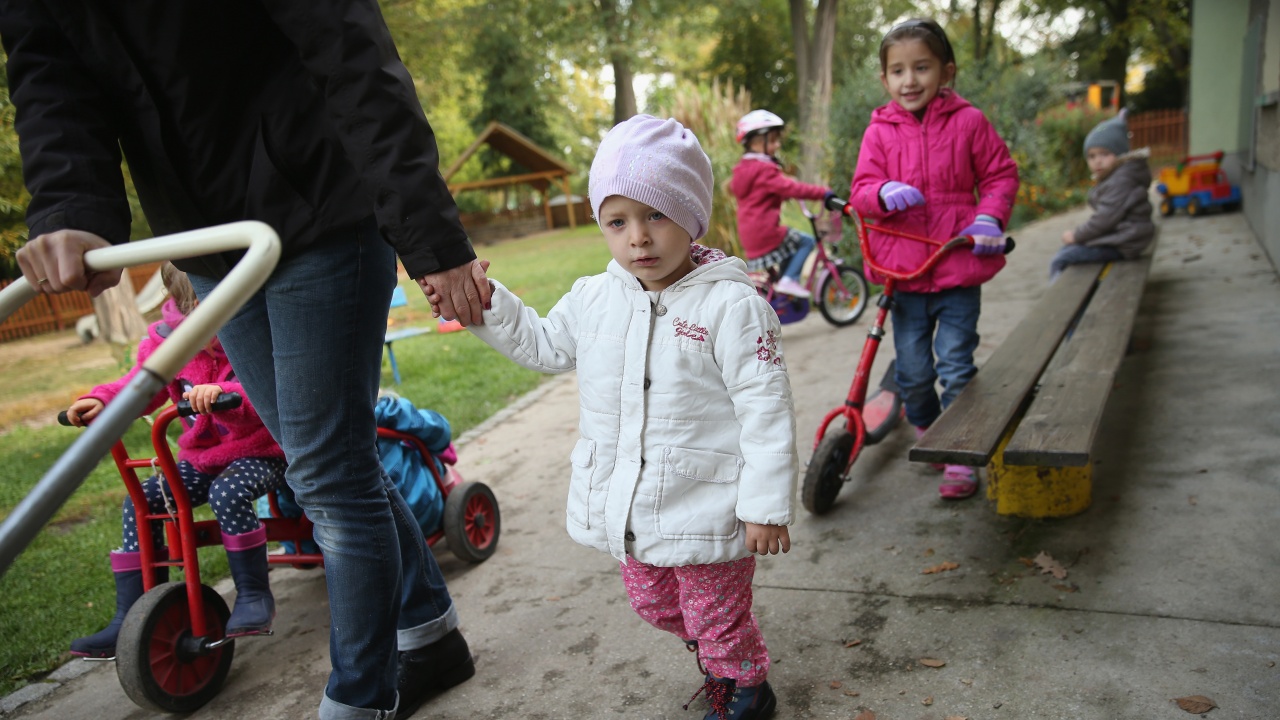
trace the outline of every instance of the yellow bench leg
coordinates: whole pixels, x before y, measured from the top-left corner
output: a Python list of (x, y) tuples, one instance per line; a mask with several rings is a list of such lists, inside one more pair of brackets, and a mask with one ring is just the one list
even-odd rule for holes
[(1092, 466), (1076, 467), (1041, 467), (1006, 465), (1003, 461), (1004, 450), (1012, 433), (1005, 436), (987, 468), (987, 497), (996, 503), (996, 512), (1001, 515), (1037, 518), (1064, 517), (1083, 512), (1091, 504)]

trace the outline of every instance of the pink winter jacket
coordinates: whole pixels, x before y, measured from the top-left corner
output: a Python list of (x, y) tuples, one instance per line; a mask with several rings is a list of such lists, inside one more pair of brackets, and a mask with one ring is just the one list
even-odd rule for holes
[[(850, 193), (851, 203), (864, 218), (886, 227), (941, 240), (950, 239), (972, 223), (978, 214), (991, 215), (1007, 226), (1019, 185), (1018, 171), (1005, 144), (983, 113), (950, 89), (943, 89), (927, 108), (922, 121), (893, 102), (876, 109), (863, 139)], [(898, 286), (898, 290), (910, 292), (937, 292), (946, 289), (981, 285), (1006, 265), (1003, 255), (979, 257), (966, 250), (952, 251), (932, 272)], [(921, 266), (934, 247), (923, 243), (873, 232), (869, 235), (872, 257), (880, 265), (892, 270), (913, 271)], [(879, 189), (892, 179), (919, 188), (926, 200), (926, 204), (890, 213), (880, 204)], [(872, 282), (884, 280), (869, 272)]]
[(827, 187), (803, 183), (786, 176), (772, 157), (760, 153), (746, 153), (733, 170), (731, 189), (738, 202), (737, 217), (740, 242), (748, 260), (768, 254), (781, 244), (787, 231), (780, 221), (781, 204), (788, 198), (822, 199), (828, 191)]
[[(187, 460), (198, 470), (207, 474), (218, 474), (234, 460), (242, 457), (283, 458), (284, 454), (254, 410), (240, 384), (236, 381), (230, 364), (220, 345), (216, 345), (212, 352), (204, 348), (181, 370), (175, 380), (155, 396), (144, 410), (143, 415), (153, 412), (169, 400), (177, 402), (185, 391), (196, 385), (216, 384), (225, 392), (237, 392), (243, 397), (242, 404), (236, 409), (210, 414), (201, 414), (181, 419), (184, 429), (179, 439), (179, 460)], [(93, 398), (108, 404), (140, 370), (142, 365), (168, 335), (184, 318), (172, 300), (167, 300), (162, 307), (162, 320), (151, 325), (145, 338), (138, 345), (136, 366), (120, 380), (94, 387), (84, 398)]]

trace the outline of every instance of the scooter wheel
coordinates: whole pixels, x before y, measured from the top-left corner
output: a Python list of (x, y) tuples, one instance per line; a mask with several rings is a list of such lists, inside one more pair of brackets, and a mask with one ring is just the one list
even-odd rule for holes
[(846, 479), (845, 475), (855, 443), (854, 437), (844, 429), (829, 432), (818, 445), (804, 475), (801, 497), (803, 506), (812, 514), (821, 515), (829, 511)]
[(452, 488), (446, 499), (443, 518), (444, 529), (449, 548), (455, 556), (467, 562), (478, 563), (488, 559), (496, 551), (501, 527), (499, 508), (495, 496), (487, 485), (477, 482), (465, 482)]
[(203, 640), (221, 640), (230, 612), (223, 598), (209, 586), (201, 585), (208, 638), (195, 638), (192, 634), (191, 608), (185, 583), (173, 582), (159, 585), (143, 595), (127, 613), (118, 637), (116, 668), (119, 681), (126, 694), (136, 704), (145, 709), (168, 713), (190, 713), (203, 706), (219, 692), (226, 679), (234, 654), (234, 640), (211, 650), (205, 649)]

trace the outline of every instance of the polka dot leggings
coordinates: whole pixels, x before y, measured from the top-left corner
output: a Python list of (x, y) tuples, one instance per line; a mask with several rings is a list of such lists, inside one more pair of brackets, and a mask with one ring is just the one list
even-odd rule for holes
[[(285, 460), (276, 458), (241, 458), (234, 461), (218, 475), (202, 473), (187, 461), (179, 461), (178, 466), (181, 479), (189, 495), (193, 507), (209, 503), (224, 535), (238, 535), (256, 530), (260, 525), (254, 505), (255, 498), (284, 485)], [(130, 498), (126, 498), (123, 508), (123, 552), (139, 552), (135, 509)], [(142, 486), (149, 504), (149, 514), (165, 513), (165, 497), (169, 492), (167, 487), (161, 492), (162, 481), (158, 476), (145, 481)], [(163, 545), (164, 537), (160, 521), (153, 523), (152, 535), (157, 548)]]
[(629, 557), (621, 566), (623, 582), (634, 610), (646, 621), (685, 640), (698, 640), (698, 655), (705, 668), (719, 677), (733, 678), (743, 688), (758, 685), (766, 679), (770, 663), (764, 640), (752, 610), (752, 583), (756, 559), (750, 556), (733, 562), (672, 567), (659, 567), (646, 564)]

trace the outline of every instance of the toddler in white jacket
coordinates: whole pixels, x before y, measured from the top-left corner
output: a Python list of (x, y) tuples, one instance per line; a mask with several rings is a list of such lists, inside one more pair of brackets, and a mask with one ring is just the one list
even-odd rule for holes
[[(491, 308), (470, 331), (521, 365), (550, 374), (578, 369), (581, 436), (572, 452), (566, 529), (574, 540), (617, 557), (632, 607), (648, 622), (683, 639), (707, 670), (702, 687), (712, 706), (706, 718), (758, 719), (772, 716), (777, 700), (766, 679), (770, 660), (751, 607), (755, 554), (787, 553), (797, 475), (794, 408), (775, 312), (758, 294), (740, 260), (692, 244), (706, 233), (712, 203), (712, 167), (694, 134), (677, 122), (641, 115), (615, 126), (601, 143), (589, 175), (589, 200), (614, 257), (603, 274), (581, 278), (543, 319), (495, 280)], [(433, 307), (440, 298), (427, 286)]]

